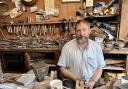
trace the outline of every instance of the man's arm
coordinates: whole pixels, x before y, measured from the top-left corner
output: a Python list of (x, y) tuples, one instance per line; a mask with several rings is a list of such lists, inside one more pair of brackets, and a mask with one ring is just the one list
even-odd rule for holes
[(91, 79), (89, 80), (85, 86), (85, 87), (89, 87), (89, 89), (93, 89), (94, 86), (101, 76), (102, 74), (102, 68), (97, 68)]
[(94, 73), (91, 79), (96, 82), (98, 81), (102, 74), (103, 68), (105, 65), (104, 57), (103, 54), (102, 49), (100, 45), (98, 45), (98, 49), (97, 53), (98, 51), (97, 58), (97, 68)]
[[(105, 63), (103, 55), (102, 49), (100, 45), (96, 46), (98, 47), (97, 50), (98, 48), (97, 54), (98, 52), (97, 57), (97, 68), (93, 74), (90, 80), (88, 81), (87, 86), (88, 87), (90, 88), (88, 89), (93, 89), (94, 86), (97, 82), (101, 76), (102, 74), (103, 68), (105, 65)], [(85, 84), (85, 86), (86, 86), (86, 85)]]
[(91, 79), (92, 80), (96, 82), (98, 81), (102, 74), (102, 68), (97, 68)]
[(60, 70), (63, 75), (67, 78), (75, 81), (79, 79), (76, 75), (75, 75), (68, 69), (64, 67), (60, 67)]

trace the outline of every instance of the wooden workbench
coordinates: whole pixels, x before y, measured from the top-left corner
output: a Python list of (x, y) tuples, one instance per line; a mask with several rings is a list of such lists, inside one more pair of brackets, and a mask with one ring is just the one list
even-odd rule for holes
[(24, 61), (25, 65), (24, 63), (25, 67), (25, 70), (29, 70), (30, 68), (30, 64), (29, 66), (30, 62), (30, 58), (31, 60), (30, 53), (34, 53), (32, 52), (37, 53), (35, 52), (49, 53), (54, 53), (55, 57), (54, 61), (55, 59), (55, 62), (56, 64), (59, 58), (60, 53), (60, 49), (58, 48), (0, 48), (0, 52), (1, 58), (2, 59), (1, 62), (1, 64), (4, 72), (4, 65), (5, 67), (4, 60), (2, 57), (3, 54), (6, 53), (12, 53), (16, 54), (17, 53), (22, 53), (20, 52), (24, 53)]
[[(26, 70), (29, 70), (30, 68), (30, 64), (29, 66), (30, 62), (30, 58), (31, 60), (30, 53), (31, 53), (35, 52), (33, 53), (39, 52), (46, 53), (53, 52), (55, 56), (55, 60), (54, 58), (56, 64), (58, 60), (60, 55), (61, 49), (59, 48), (17, 48), (13, 47), (15, 48), (0, 48), (0, 54), (6, 53), (9, 52), (18, 53), (19, 52), (23, 52), (24, 54), (25, 59), (24, 60)], [(125, 64), (126, 72), (128, 71), (128, 49), (122, 50), (112, 49), (114, 50), (108, 50), (110, 51), (106, 50), (103, 50), (104, 54), (114, 54), (118, 55), (122, 54), (126, 55), (126, 58), (123, 60), (125, 60)], [(2, 67), (4, 70), (4, 63), (2, 63)]]

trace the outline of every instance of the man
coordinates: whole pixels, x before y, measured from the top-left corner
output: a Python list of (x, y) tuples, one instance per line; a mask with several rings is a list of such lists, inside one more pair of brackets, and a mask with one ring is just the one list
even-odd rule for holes
[[(86, 88), (87, 86), (87, 89), (93, 89), (94, 86), (101, 76), (102, 74), (102, 69), (105, 65), (103, 54), (102, 50), (99, 44), (94, 41), (90, 40), (89, 37), (91, 31), (90, 27), (90, 23), (84, 20), (78, 20), (76, 23), (75, 30), (76, 36), (77, 37), (65, 44), (63, 48), (57, 65), (59, 66), (60, 71), (65, 78), (72, 81), (83, 80), (87, 82), (85, 85)], [(70, 82), (68, 83), (72, 83), (74, 82)]]

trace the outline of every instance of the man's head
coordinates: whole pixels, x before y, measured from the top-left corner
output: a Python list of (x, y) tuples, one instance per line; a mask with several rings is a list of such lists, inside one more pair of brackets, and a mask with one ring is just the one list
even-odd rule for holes
[(84, 44), (88, 42), (88, 39), (91, 31), (90, 27), (90, 23), (84, 20), (79, 20), (76, 22), (75, 29), (76, 37), (79, 44)]

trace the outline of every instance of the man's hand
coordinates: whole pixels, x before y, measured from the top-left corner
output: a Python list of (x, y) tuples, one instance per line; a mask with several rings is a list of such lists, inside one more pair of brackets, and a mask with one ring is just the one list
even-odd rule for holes
[(93, 89), (93, 88), (95, 84), (101, 76), (102, 74), (102, 68), (97, 68), (95, 72), (89, 81), (85, 84), (86, 86), (84, 87), (89, 87), (84, 89)]
[(93, 89), (94, 85), (95, 85), (95, 81), (91, 80), (90, 80), (86, 83), (85, 84), (85, 89)]

